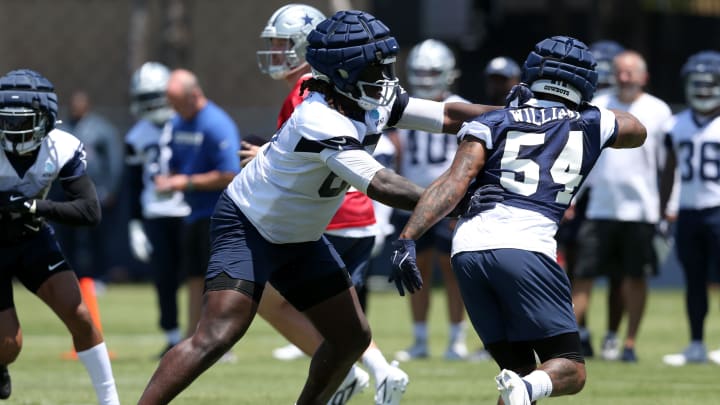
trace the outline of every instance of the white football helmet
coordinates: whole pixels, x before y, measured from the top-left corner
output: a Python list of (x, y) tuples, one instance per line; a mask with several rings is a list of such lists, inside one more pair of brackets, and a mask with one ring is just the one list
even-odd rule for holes
[(173, 116), (174, 112), (168, 103), (166, 96), (167, 85), (170, 74), (170, 70), (163, 64), (156, 62), (146, 62), (132, 75), (130, 89), (131, 102), (130, 109), (132, 114), (136, 117), (146, 119), (158, 125), (162, 125)]
[[(274, 12), (260, 36), (265, 40), (266, 49), (257, 51), (258, 66), (262, 73), (270, 75), (274, 80), (283, 79), (290, 73), (306, 63), (305, 58), (307, 43), (306, 35), (318, 24), (326, 19), (323, 13), (313, 7), (302, 4), (290, 4), (282, 7)], [(283, 39), (287, 40), (282, 49), (272, 42), (276, 39)]]
[(443, 98), (448, 89), (459, 75), (459, 73), (455, 68), (455, 58), (453, 53), (447, 45), (440, 41), (432, 39), (428, 39), (414, 46), (410, 51), (407, 62), (407, 75), (411, 94), (416, 97), (437, 100)]

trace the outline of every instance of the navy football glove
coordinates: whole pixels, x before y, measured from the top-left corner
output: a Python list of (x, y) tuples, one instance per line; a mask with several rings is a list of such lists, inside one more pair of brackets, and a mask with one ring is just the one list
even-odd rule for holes
[(520, 83), (512, 87), (505, 99), (506, 103), (505, 107), (516, 107), (520, 106), (524, 104), (530, 99), (534, 97), (533, 93), (530, 89), (525, 83)]
[(504, 201), (503, 188), (495, 184), (488, 184), (480, 187), (471, 194), (469, 192), (450, 214), (447, 216), (452, 217), (470, 218), (480, 213), (491, 209), (495, 207), (496, 203)]
[(398, 291), (401, 296), (405, 296), (404, 286), (411, 294), (422, 288), (423, 284), (421, 275), (416, 263), (416, 257), (415, 244), (414, 240), (408, 239), (399, 239), (392, 244), (395, 248), (391, 258), (392, 264), (389, 282), (394, 282)]

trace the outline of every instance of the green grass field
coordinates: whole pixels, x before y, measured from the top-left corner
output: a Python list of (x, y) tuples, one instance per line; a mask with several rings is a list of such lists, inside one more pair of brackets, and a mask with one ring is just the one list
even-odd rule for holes
[[(718, 403), (720, 366), (704, 365), (675, 368), (665, 366), (661, 360), (663, 354), (680, 350), (687, 342), (688, 333), (681, 290), (654, 290), (651, 295), (638, 343), (639, 364), (612, 363), (595, 360), (588, 361), (588, 383), (579, 396), (552, 399), (551, 403), (611, 404), (615, 405), (636, 404), (671, 405), (705, 403)], [(15, 286), (15, 300), (24, 333), (24, 347), (19, 358), (10, 368), (13, 381), (13, 395), (5, 405), (91, 405), (95, 403), (94, 394), (82, 365), (76, 361), (61, 360), (61, 354), (71, 348), (70, 336), (54, 314), (20, 285)], [(271, 358), (270, 351), (286, 342), (258, 317), (247, 335), (233, 348), (239, 360), (234, 364), (216, 364), (176, 399), (173, 404), (293, 404), (304, 382), (308, 360), (281, 362)], [(157, 312), (154, 293), (149, 285), (110, 285), (104, 295), (99, 298), (106, 341), (116, 357), (112, 365), (123, 404), (135, 404), (157, 364), (154, 357), (165, 343), (156, 325)], [(494, 363), (448, 362), (442, 359), (447, 337), (444, 298), (441, 290), (435, 290), (431, 318), (431, 359), (403, 364), (410, 377), (410, 385), (402, 403), (417, 405), (454, 404), (494, 404), (497, 396), (493, 377), (498, 373)], [(411, 339), (408, 302), (393, 292), (377, 292), (370, 295), (370, 321), (376, 340), (388, 357), (409, 344)], [(599, 288), (594, 294), (590, 320), (596, 349), (605, 328), (605, 291)], [(720, 324), (714, 295), (706, 333), (709, 346), (713, 349), (720, 345)], [(358, 395), (351, 404), (373, 404), (371, 388)], [(478, 338), (470, 330), (467, 344), (473, 350), (479, 346)]]

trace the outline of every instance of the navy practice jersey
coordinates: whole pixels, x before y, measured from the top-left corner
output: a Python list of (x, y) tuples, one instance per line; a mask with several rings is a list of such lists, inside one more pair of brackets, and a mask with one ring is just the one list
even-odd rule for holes
[[(456, 243), (459, 235), (463, 239), (478, 239), (478, 234), (456, 235), (453, 248), (454, 254), (461, 245), (472, 250), (494, 247), (511, 247), (542, 251), (550, 255), (554, 254), (555, 244), (550, 242), (569, 203), (600, 155), (601, 150), (614, 142), (618, 130), (614, 114), (608, 110), (585, 104), (579, 111), (570, 110), (560, 103), (534, 100), (519, 107), (507, 108), (485, 114), (464, 125), (458, 135), (459, 139), (474, 137), (484, 142), (487, 150), (485, 166), (471, 186), (471, 190), (485, 184), (497, 184), (503, 187), (504, 201), (486, 214), (483, 228), (495, 222), (498, 227), (481, 230), (487, 237), (485, 242)], [(547, 241), (539, 247), (537, 240)], [(505, 232), (511, 229), (525, 232)]]

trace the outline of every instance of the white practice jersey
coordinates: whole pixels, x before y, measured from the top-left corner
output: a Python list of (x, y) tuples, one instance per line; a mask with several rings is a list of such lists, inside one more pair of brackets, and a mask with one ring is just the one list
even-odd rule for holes
[(390, 108), (382, 108), (366, 112), (363, 122), (348, 118), (328, 106), (322, 94), (310, 93), (268, 143), (263, 146), (256, 157), (236, 176), (227, 189), (228, 194), (244, 214), (267, 240), (273, 243), (295, 243), (316, 240), (320, 238), (342, 201), (349, 184), (328, 167), (328, 159), (340, 159), (340, 155), (351, 156), (362, 162), (357, 168), (365, 171), (364, 175), (355, 178), (352, 185), (364, 192), (372, 176), (383, 167), (370, 156), (389, 117)]
[(172, 126), (168, 123), (162, 128), (146, 120), (139, 120), (130, 130), (126, 136), (125, 142), (128, 147), (127, 164), (132, 165), (142, 165), (142, 181), (143, 187), (140, 197), (143, 217), (149, 219), (167, 217), (184, 217), (189, 215), (191, 209), (184, 199), (183, 192), (177, 191), (160, 193), (155, 190), (154, 176), (160, 174), (169, 174), (168, 163), (172, 154), (169, 144), (171, 138)]
[(28, 198), (45, 199), (52, 184), (56, 179), (68, 179), (81, 176), (86, 173), (87, 165), (86, 156), (83, 144), (76, 137), (69, 133), (58, 129), (53, 129), (44, 137), (39, 149), (37, 157), (31, 166), (23, 176), (19, 177), (5, 153), (0, 153), (0, 190), (13, 190)]
[(720, 117), (716, 117), (702, 126), (696, 119), (689, 108), (675, 115), (667, 124), (665, 128), (676, 154), (680, 181), (679, 188), (679, 209), (695, 209), (695, 210), (720, 206)]
[(651, 223), (660, 221), (660, 201), (658, 183), (658, 174), (663, 154), (664, 124), (673, 114), (665, 102), (649, 94), (643, 94), (631, 104), (626, 104), (619, 101), (614, 93), (606, 93), (593, 99), (592, 104), (601, 107), (630, 112), (647, 128), (647, 139), (641, 147), (626, 149), (608, 149), (601, 154), (587, 181), (591, 191), (586, 214), (588, 218)]
[[(403, 130), (398, 130), (399, 139), (402, 146), (402, 158), (400, 170), (400, 174), (422, 187), (427, 187), (437, 178), (449, 168), (454, 158), (457, 147), (457, 137), (439, 133), (432, 133), (416, 130)], [(469, 102), (456, 95), (451, 95), (443, 102)]]

